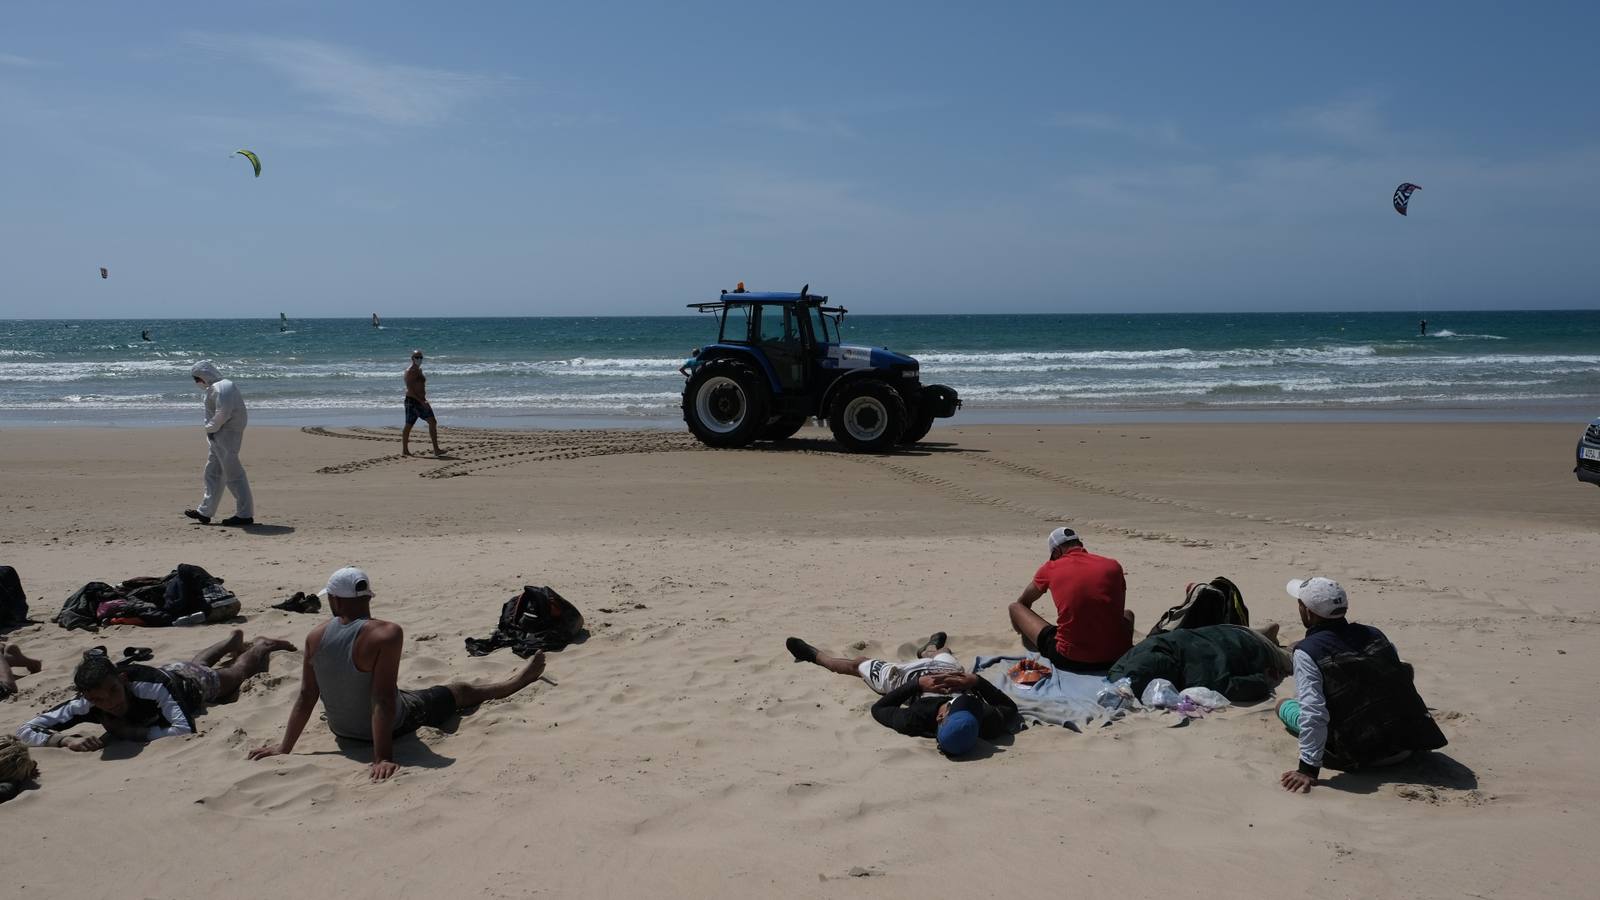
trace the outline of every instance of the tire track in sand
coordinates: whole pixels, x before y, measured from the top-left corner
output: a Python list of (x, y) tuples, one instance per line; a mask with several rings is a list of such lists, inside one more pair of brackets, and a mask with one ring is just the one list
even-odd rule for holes
[(1403, 536), (1338, 526), (1213, 507), (1169, 497), (1115, 487), (1001, 458), (977, 457), (975, 462), (989, 465), (1077, 490), (1145, 503), (1164, 505), (1197, 513), (1301, 529), (1317, 533), (1400, 541)]
[[(929, 485), (966, 502), (1003, 509), (1031, 517), (1047, 523), (1055, 523), (1066, 520), (1069, 516), (1061, 512), (1018, 502), (1005, 498), (977, 491), (942, 477), (892, 461), (894, 456), (866, 456), (850, 454), (848, 458), (880, 467), (898, 476), (920, 484)], [(1114, 523), (1087, 518), (1075, 513), (1071, 519), (1103, 531), (1115, 533), (1131, 538), (1177, 544), (1188, 547), (1207, 548), (1214, 546), (1208, 541), (1165, 532), (1134, 528)]]
[[(436, 479), (462, 476), (529, 463), (587, 458), (623, 454), (708, 450), (690, 435), (667, 432), (611, 430), (529, 431), (499, 431), (450, 428), (445, 438), (452, 443), (444, 450), (450, 456), (436, 460), (443, 464), (419, 473), (419, 477)], [(400, 430), (357, 427), (345, 429), (333, 429), (321, 426), (307, 426), (301, 432), (314, 436), (381, 442), (393, 444), (401, 441)], [(316, 470), (320, 474), (344, 475), (402, 462), (407, 458), (401, 454), (393, 453), (322, 467)]]

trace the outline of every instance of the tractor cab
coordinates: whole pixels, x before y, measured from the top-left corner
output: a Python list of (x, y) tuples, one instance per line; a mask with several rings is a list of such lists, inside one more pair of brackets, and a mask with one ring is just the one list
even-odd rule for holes
[[(839, 344), (839, 321), (846, 312), (845, 308), (825, 306), (827, 298), (801, 293), (766, 293), (730, 292), (722, 294), (722, 300), (711, 303), (691, 304), (692, 308), (717, 315), (719, 320), (718, 346), (746, 348), (760, 351), (756, 358), (764, 358), (767, 371), (781, 393), (804, 391), (813, 380), (810, 372), (828, 357), (829, 346)], [(703, 349), (695, 352), (695, 358), (704, 353)]]

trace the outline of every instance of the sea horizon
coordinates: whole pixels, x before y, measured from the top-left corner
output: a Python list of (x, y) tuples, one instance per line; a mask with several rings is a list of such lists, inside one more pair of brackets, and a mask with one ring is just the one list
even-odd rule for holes
[[(1277, 313), (982, 313), (951, 315), (846, 315), (844, 342), (889, 347), (920, 359), (924, 383), (945, 383), (959, 390), (965, 405), (952, 424), (1039, 424), (1140, 421), (1587, 420), (1600, 405), (1600, 310), (1560, 310)], [(400, 417), (401, 375), (411, 348), (425, 349), (429, 394), (444, 424), (508, 427), (678, 427), (681, 364), (693, 348), (715, 340), (714, 318), (690, 313), (648, 316), (393, 317), (374, 328), (367, 317), (180, 319), (0, 319), (0, 417), (12, 425), (173, 425), (191, 423), (198, 398), (186, 370), (197, 359), (211, 358), (242, 387), (255, 424), (391, 424)]]

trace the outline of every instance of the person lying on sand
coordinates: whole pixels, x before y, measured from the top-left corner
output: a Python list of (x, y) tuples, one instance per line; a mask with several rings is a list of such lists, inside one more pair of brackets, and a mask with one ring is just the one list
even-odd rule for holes
[[(1135, 615), (1125, 608), (1125, 575), (1117, 560), (1087, 552), (1077, 532), (1067, 527), (1058, 527), (1046, 538), (1050, 557), (1008, 609), (1011, 624), (1021, 637), (1026, 648), (1037, 651), (1056, 667), (1068, 671), (1104, 671), (1130, 648)], [(1054, 625), (1033, 611), (1032, 606), (1048, 589), (1058, 612)]]
[(1297, 697), (1280, 702), (1277, 711), (1280, 719), (1299, 740), (1299, 767), (1281, 774), (1280, 782), (1287, 791), (1305, 793), (1316, 783), (1323, 763), (1344, 770), (1397, 763), (1417, 751), (1438, 749), (1447, 743), (1414, 687), (1412, 667), (1399, 659), (1396, 649), (1379, 629), (1347, 621), (1348, 598), (1339, 583), (1320, 577), (1291, 580), (1285, 588), (1297, 602), (1301, 619), (1307, 630), (1306, 638), (1295, 644), (1292, 655)]
[(850, 658), (827, 656), (796, 636), (788, 638), (785, 646), (797, 662), (812, 663), (835, 673), (859, 678), (880, 695), (889, 693), (912, 681), (918, 681), (924, 692), (933, 693), (935, 676), (961, 674), (965, 671), (956, 658), (945, 646), (947, 638), (945, 632), (935, 632), (924, 644), (915, 661), (899, 662), (875, 659), (862, 656)]
[(38, 673), (43, 667), (39, 661), (26, 656), (17, 645), (0, 640), (0, 700), (4, 700), (16, 693), (17, 688), (13, 666), (25, 669), (29, 673)]
[(1006, 733), (1017, 711), (1014, 701), (978, 675), (962, 672), (953, 655), (945, 652), (943, 632), (934, 634), (923, 647), (917, 662), (899, 663), (859, 658), (853, 660), (824, 656), (799, 638), (789, 638), (785, 645), (798, 662), (811, 662), (841, 674), (856, 675), (884, 696), (871, 709), (875, 721), (907, 736), (935, 738), (939, 751), (953, 758), (970, 752), (979, 738), (992, 739)]
[(411, 733), (421, 726), (440, 727), (461, 711), (514, 694), (540, 678), (545, 666), (544, 652), (536, 652), (521, 671), (504, 681), (483, 685), (455, 682), (415, 691), (397, 689), (398, 674), (404, 635), (400, 625), (371, 617), (370, 605), (374, 594), (365, 571), (348, 566), (333, 573), (325, 590), (334, 617), (313, 629), (307, 637), (301, 688), (280, 742), (250, 751), (250, 760), (291, 753), (318, 702), (322, 701), (328, 726), (337, 737), (372, 743), (371, 781), (383, 781), (401, 769), (393, 759), (393, 737)]
[[(102, 647), (86, 652), (73, 673), (78, 696), (29, 720), (16, 733), (29, 746), (57, 746), (80, 752), (99, 750), (112, 740), (145, 741), (194, 733), (197, 716), (205, 705), (233, 696), (248, 677), (267, 670), (270, 653), (295, 649), (291, 643), (263, 637), (246, 644), (243, 632), (235, 629), (228, 639), (212, 645), (191, 660), (171, 663), (160, 668), (136, 664), (115, 664)], [(88, 736), (64, 733), (86, 722), (103, 726), (103, 734)], [(218, 667), (224, 658), (232, 656), (231, 663)]]

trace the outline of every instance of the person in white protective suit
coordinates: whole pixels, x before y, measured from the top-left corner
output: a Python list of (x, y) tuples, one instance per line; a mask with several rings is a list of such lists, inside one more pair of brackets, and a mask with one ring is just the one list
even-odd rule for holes
[(248, 417), (243, 397), (233, 382), (223, 378), (213, 362), (203, 359), (190, 369), (194, 381), (206, 388), (205, 404), (206, 420), (204, 425), (210, 449), (204, 472), (204, 495), (199, 507), (185, 510), (183, 515), (209, 525), (220, 503), (224, 486), (233, 494), (236, 505), (235, 514), (219, 523), (225, 526), (245, 526), (254, 524), (253, 500), (247, 476), (239, 457)]

